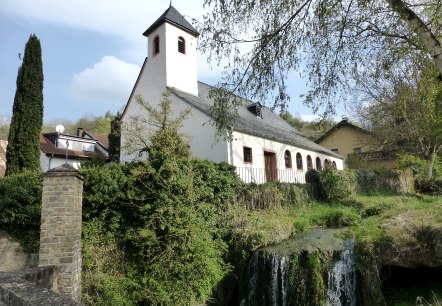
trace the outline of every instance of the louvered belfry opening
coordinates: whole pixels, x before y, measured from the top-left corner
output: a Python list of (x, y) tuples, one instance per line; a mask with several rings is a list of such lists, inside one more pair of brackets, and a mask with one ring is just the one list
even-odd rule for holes
[(181, 53), (185, 54), (185, 41), (183, 37), (179, 37), (178, 40), (178, 51)]

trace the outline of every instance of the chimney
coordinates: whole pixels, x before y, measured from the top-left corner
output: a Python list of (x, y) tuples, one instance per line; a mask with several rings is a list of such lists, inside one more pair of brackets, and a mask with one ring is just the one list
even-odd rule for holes
[(77, 136), (79, 137), (83, 137), (84, 129), (80, 127), (78, 127), (77, 130)]

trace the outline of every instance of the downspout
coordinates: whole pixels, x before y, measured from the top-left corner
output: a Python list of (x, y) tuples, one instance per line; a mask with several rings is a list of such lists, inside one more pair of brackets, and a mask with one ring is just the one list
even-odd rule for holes
[(52, 168), (50, 167), (51, 165), (51, 160), (53, 159), (54, 155), (54, 153), (52, 153), (52, 155), (49, 159), (48, 167), (48, 171)]
[(229, 127), (230, 131), (229, 130), (230, 137), (228, 138), (229, 150), (229, 163), (232, 167), (234, 165), (233, 158), (233, 139), (234, 141), (233, 134), (233, 127)]

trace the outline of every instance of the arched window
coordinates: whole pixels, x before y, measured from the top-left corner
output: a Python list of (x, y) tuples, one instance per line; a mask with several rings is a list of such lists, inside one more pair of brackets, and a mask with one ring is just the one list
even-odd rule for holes
[(292, 167), (292, 163), (291, 154), (289, 150), (286, 150), (284, 154), (285, 163), (285, 167), (291, 169)]
[(184, 38), (180, 36), (178, 39), (178, 52), (185, 54), (185, 40)]
[(327, 159), (325, 159), (324, 163), (324, 167), (325, 169), (329, 169), (331, 166), (331, 164), (329, 160)]
[(296, 159), (297, 169), (299, 170), (303, 170), (303, 164), (302, 157), (300, 153), (297, 153), (296, 155)]
[(313, 168), (313, 166), (312, 159), (310, 155), (307, 155), (307, 168), (308, 170)]
[(321, 160), (318, 156), (316, 159), (316, 169), (318, 170), (322, 170)]
[(332, 164), (333, 169), (337, 169), (337, 166), (335, 161), (333, 161)]
[(160, 47), (159, 36), (156, 36), (153, 41), (153, 51), (154, 55), (159, 53), (160, 51)]

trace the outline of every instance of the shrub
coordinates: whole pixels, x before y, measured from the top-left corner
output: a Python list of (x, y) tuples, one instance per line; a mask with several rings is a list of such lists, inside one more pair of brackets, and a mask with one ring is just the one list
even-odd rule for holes
[(300, 206), (308, 202), (309, 198), (308, 191), (305, 186), (287, 183), (273, 182), (259, 185), (253, 184), (244, 184), (237, 189), (238, 196), (237, 197), (236, 205), (244, 208), (248, 210), (257, 210), (272, 209), (284, 207), (293, 207)]
[(357, 188), (358, 193), (370, 193), (378, 191), (378, 174), (375, 170), (369, 169), (355, 169), (354, 172), (356, 176)]
[(19, 241), (26, 252), (38, 252), (40, 222), (41, 208), (42, 186), (42, 175), (38, 172), (33, 172), (25, 171), (25, 172), (4, 177), (0, 179), (0, 211), (0, 223), (1, 227), (9, 232), (13, 237)]
[(355, 175), (353, 171), (348, 169), (344, 170), (336, 170), (332, 168), (328, 168), (323, 171), (319, 171), (311, 169), (306, 173), (306, 181), (310, 186), (310, 191), (313, 197), (324, 201), (331, 202), (345, 199), (355, 192)]
[[(223, 257), (227, 251), (227, 246), (221, 239), (225, 232), (220, 215), (235, 197), (235, 186), (241, 183), (232, 168), (225, 163), (217, 164), (203, 160), (182, 157), (164, 160), (153, 165), (148, 161), (131, 165), (119, 165), (81, 169), (84, 177), (83, 217), (87, 224), (92, 224), (87, 234), (83, 251), (88, 263), (84, 289), (88, 294), (87, 299), (99, 305), (120, 304), (121, 300), (128, 304), (151, 304), (155, 305), (198, 304), (205, 303), (219, 282), (229, 270), (229, 265), (224, 262)], [(107, 251), (115, 260), (115, 264), (104, 265), (103, 260)], [(125, 285), (121, 284), (126, 279), (132, 280)], [(99, 224), (99, 230), (95, 230), (94, 224)], [(117, 263), (123, 259), (125, 264)]]

